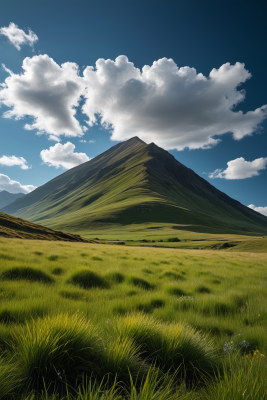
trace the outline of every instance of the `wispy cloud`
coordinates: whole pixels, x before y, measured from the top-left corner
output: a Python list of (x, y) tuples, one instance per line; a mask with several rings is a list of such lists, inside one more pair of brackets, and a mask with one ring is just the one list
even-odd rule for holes
[(11, 167), (12, 166), (18, 166), (22, 169), (26, 170), (30, 168), (27, 164), (27, 161), (22, 157), (11, 156), (7, 156), (3, 155), (5, 156), (0, 157), (0, 164), (2, 165)]
[(225, 170), (221, 169), (217, 169), (213, 172), (208, 175), (212, 179), (216, 178), (227, 179), (227, 180), (242, 179), (248, 178), (259, 175), (261, 170), (265, 169), (267, 164), (267, 158), (258, 158), (251, 162), (247, 161), (242, 157), (240, 157), (227, 163), (227, 167)]
[(29, 34), (27, 34), (15, 24), (11, 22), (8, 27), (4, 27), (0, 28), (0, 34), (5, 35), (9, 40), (17, 49), (17, 50), (21, 50), (21, 45), (23, 45), (27, 44), (33, 47), (34, 43), (38, 40), (38, 36), (30, 29), (28, 29)]

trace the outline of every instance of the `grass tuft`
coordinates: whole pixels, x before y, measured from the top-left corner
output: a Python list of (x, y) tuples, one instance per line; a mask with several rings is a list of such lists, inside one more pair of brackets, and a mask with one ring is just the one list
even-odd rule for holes
[(16, 329), (13, 336), (10, 346), (14, 354), (14, 359), (20, 371), (25, 387), (39, 391), (43, 390), (48, 387), (57, 385), (58, 377), (63, 375), (67, 379), (73, 379), (77, 378), (79, 372), (85, 372), (90, 374), (95, 370), (97, 370), (96, 363), (100, 351), (99, 340), (95, 327), (77, 315), (71, 316), (60, 314), (53, 317), (48, 317), (44, 319), (38, 319)]
[(47, 283), (51, 283), (55, 280), (52, 280), (54, 279), (44, 272), (38, 269), (36, 269), (29, 267), (13, 267), (2, 272), (0, 276), (2, 280), (25, 280), (38, 282)]
[(109, 286), (105, 279), (100, 276), (94, 272), (91, 271), (86, 269), (82, 269), (73, 273), (67, 281), (67, 283), (71, 283), (72, 284), (77, 285), (85, 289), (96, 288), (108, 288)]
[(197, 382), (214, 374), (214, 369), (218, 363), (213, 348), (213, 344), (206, 336), (201, 334), (191, 327), (182, 323), (178, 324), (163, 324), (151, 317), (140, 314), (131, 314), (127, 316), (119, 318), (116, 322), (115, 331), (120, 337), (127, 337), (131, 338), (145, 355), (149, 357), (150, 361), (154, 363), (166, 372), (171, 371), (175, 372), (179, 371), (179, 375), (191, 382)]
[(164, 272), (161, 276), (161, 278), (166, 278), (164, 277), (170, 278), (174, 280), (184, 280), (185, 278), (181, 275), (172, 271), (168, 271)]
[(126, 336), (127, 337), (116, 337), (109, 340), (108, 343), (105, 343), (105, 351), (102, 352), (100, 357), (101, 367), (102, 376), (109, 374), (109, 379), (114, 380), (118, 380), (129, 383), (130, 379), (130, 375), (135, 381), (139, 376), (140, 381), (149, 369), (148, 365), (144, 362), (140, 356), (139, 347), (134, 343), (132, 339)]
[(139, 287), (146, 290), (150, 290), (154, 288), (154, 285), (153, 285), (146, 280), (138, 277), (133, 276), (129, 276), (128, 278), (128, 282), (133, 285), (137, 287)]
[(166, 286), (165, 287), (165, 292), (170, 295), (172, 296), (176, 296), (178, 297), (186, 295), (186, 293), (179, 287), (175, 284), (171, 284)]
[(207, 293), (207, 294), (212, 292), (211, 289), (206, 286), (202, 285), (198, 286), (195, 290), (196, 293), (201, 293), (199, 294)]
[(15, 257), (11, 256), (8, 254), (0, 253), (0, 260), (7, 260), (11, 261), (15, 260)]
[(59, 257), (57, 254), (51, 254), (48, 258), (49, 261), (57, 261)]
[(52, 270), (52, 274), (57, 275), (61, 275), (65, 272), (64, 271), (61, 267), (56, 267)]
[(84, 294), (80, 292), (76, 291), (65, 290), (61, 290), (59, 293), (59, 295), (63, 298), (73, 300), (81, 300), (85, 298)]
[(113, 283), (122, 283), (125, 279), (124, 275), (118, 272), (109, 272), (109, 273), (105, 275), (105, 279), (110, 282)]

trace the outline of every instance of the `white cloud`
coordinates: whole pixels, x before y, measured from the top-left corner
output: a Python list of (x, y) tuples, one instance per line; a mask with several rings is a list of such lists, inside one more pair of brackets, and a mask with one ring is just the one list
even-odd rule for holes
[(83, 129), (75, 117), (76, 111), (75, 107), (79, 106), (79, 99), (84, 90), (83, 78), (79, 77), (77, 64), (68, 62), (60, 66), (51, 58), (46, 55), (40, 55), (29, 58), (25, 58), (22, 66), (23, 70), (23, 74), (15, 74), (6, 69), (10, 75), (0, 87), (0, 102), (12, 109), (5, 112), (3, 116), (9, 118), (21, 119), (27, 116), (33, 117), (33, 122), (24, 126), (27, 130), (37, 129), (39, 134), (48, 133), (50, 140), (58, 140), (60, 135), (73, 136), (83, 136)]
[(267, 207), (256, 207), (256, 206), (252, 204), (248, 206), (250, 208), (266, 216), (267, 216)]
[(21, 29), (19, 29), (17, 25), (11, 22), (8, 27), (4, 27), (0, 28), (0, 34), (5, 35), (14, 46), (19, 50), (21, 49), (20, 45), (28, 44), (33, 47), (34, 43), (38, 40), (38, 36), (30, 29), (28, 29), (29, 33), (27, 34)]
[(61, 140), (58, 136), (54, 135), (49, 135), (48, 138), (48, 140), (53, 141), (60, 142)]
[(79, 142), (86, 143), (88, 142), (85, 140), (79, 140)]
[[(221, 135), (232, 132), (234, 139), (238, 140), (260, 129), (260, 124), (267, 116), (267, 105), (246, 113), (235, 111), (235, 106), (245, 100), (245, 90), (238, 90), (239, 86), (252, 76), (240, 62), (233, 65), (226, 63), (218, 69), (213, 69), (207, 78), (193, 68), (185, 67), (179, 68), (172, 59), (164, 58), (154, 62), (152, 66), (145, 66), (140, 70), (124, 56), (119, 56), (115, 61), (100, 59), (96, 61), (96, 68), (88, 67), (83, 71), (83, 77), (79, 76), (78, 65), (70, 62), (59, 65), (46, 54), (25, 59), (22, 66), (23, 74), (15, 74), (6, 68), (10, 75), (0, 87), (0, 102), (11, 109), (4, 113), (4, 117), (20, 119), (26, 116), (33, 118), (33, 122), (25, 125), (25, 129), (37, 129), (39, 134), (47, 133), (50, 140), (59, 141), (60, 135), (82, 137), (88, 128), (99, 123), (102, 127), (111, 131), (113, 140), (122, 141), (137, 135), (147, 143), (154, 142), (166, 149), (175, 149), (182, 150), (187, 147), (191, 149), (209, 148), (219, 143)], [(82, 108), (83, 113), (88, 117), (88, 126), (82, 126), (76, 118), (76, 107), (80, 106), (79, 100), (85, 98)]]
[(6, 166), (20, 166), (20, 168), (25, 170), (29, 169), (29, 166), (27, 164), (26, 166), (27, 162), (23, 157), (9, 156), (4, 156), (0, 157), (0, 164)]
[(40, 154), (42, 159), (47, 165), (56, 167), (57, 168), (62, 167), (66, 169), (72, 168), (80, 164), (90, 160), (90, 158), (84, 153), (74, 153), (75, 145), (68, 141), (65, 145), (58, 143), (48, 149), (42, 150)]
[(5, 190), (11, 193), (23, 193), (27, 194), (37, 188), (36, 187), (32, 185), (21, 185), (19, 182), (12, 180), (6, 175), (0, 173), (0, 190)]
[(100, 59), (96, 62), (96, 68), (88, 67), (84, 70), (84, 77), (87, 88), (86, 101), (83, 107), (83, 111), (89, 118), (88, 125), (91, 126), (98, 123), (99, 119), (103, 127), (111, 129), (113, 140), (125, 140), (137, 135), (146, 142), (154, 142), (166, 149), (175, 149), (182, 150), (187, 147), (191, 149), (204, 148), (209, 148), (217, 144), (220, 139), (213, 136), (232, 132), (235, 140), (241, 139), (257, 130), (259, 125), (267, 115), (267, 105), (250, 112), (234, 111), (234, 106), (246, 99), (244, 90), (237, 90), (237, 87), (252, 76), (245, 68), (243, 64), (237, 62), (235, 65), (225, 64), (218, 69), (213, 69), (207, 78), (193, 68), (185, 67), (179, 68), (172, 59), (164, 58), (154, 62), (152, 66), (144, 66), (141, 71), (128, 61), (127, 56), (119, 56), (115, 61)]
[(88, 143), (95, 143), (95, 140), (89, 140)]
[(225, 170), (220, 169), (216, 169), (214, 172), (209, 174), (209, 178), (220, 178), (229, 180), (238, 179), (243, 179), (248, 178), (260, 175), (259, 171), (265, 169), (267, 164), (267, 158), (258, 158), (251, 162), (247, 161), (242, 157), (229, 161)]

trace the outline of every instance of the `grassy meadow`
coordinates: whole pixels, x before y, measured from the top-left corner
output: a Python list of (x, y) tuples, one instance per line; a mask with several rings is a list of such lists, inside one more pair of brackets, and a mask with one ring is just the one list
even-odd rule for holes
[(94, 244), (36, 241), (0, 238), (0, 399), (96, 399), (108, 400), (129, 399), (133, 400), (216, 399), (267, 399), (266, 375), (267, 371), (267, 256), (262, 249), (266, 248), (267, 239), (254, 239), (257, 252), (253, 252), (253, 240), (242, 244), (240, 253), (234, 248), (218, 251), (124, 246), (108, 244)]

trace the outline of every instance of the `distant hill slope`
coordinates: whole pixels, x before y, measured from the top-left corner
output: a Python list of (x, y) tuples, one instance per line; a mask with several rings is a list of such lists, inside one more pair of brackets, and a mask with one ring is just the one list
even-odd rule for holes
[(252, 210), (218, 190), (191, 170), (180, 163), (170, 154), (153, 143), (148, 145), (135, 136), (134, 138), (119, 144), (89, 161), (66, 172), (1, 210), (8, 213), (57, 229), (75, 232), (89, 232), (95, 229), (106, 229), (114, 224), (122, 227), (131, 223), (134, 229), (138, 229), (138, 224), (161, 223), (169, 223), (191, 231), (263, 235), (267, 233), (267, 217)]
[(20, 193), (14, 194), (4, 190), (5, 191), (0, 191), (0, 209), (7, 206), (8, 205), (13, 202), (17, 199), (22, 197), (26, 194), (22, 193)]
[(5, 214), (0, 212), (0, 236), (11, 238), (33, 239), (44, 240), (49, 240), (77, 242), (88, 242), (92, 243), (95, 241), (85, 239), (79, 236), (61, 232), (57, 231), (26, 221), (22, 219)]

